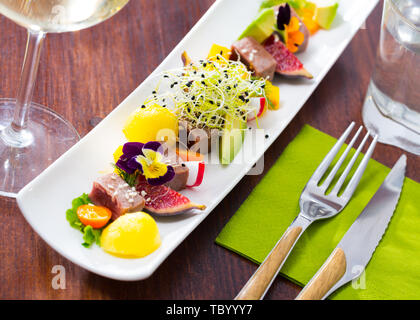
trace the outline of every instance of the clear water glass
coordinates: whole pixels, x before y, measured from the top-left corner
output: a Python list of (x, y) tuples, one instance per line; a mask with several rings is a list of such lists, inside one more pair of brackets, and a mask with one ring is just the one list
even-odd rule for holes
[(379, 46), (377, 52), (376, 63), (363, 108), (363, 119), (366, 127), (374, 133), (378, 134), (380, 142), (396, 146), (409, 152), (420, 155), (420, 0), (385, 0), (384, 5)]

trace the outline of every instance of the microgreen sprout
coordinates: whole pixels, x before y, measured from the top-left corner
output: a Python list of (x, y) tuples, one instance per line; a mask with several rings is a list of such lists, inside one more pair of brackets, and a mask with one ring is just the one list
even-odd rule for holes
[[(245, 65), (238, 61), (231, 61), (218, 54), (214, 58), (207, 60), (201, 60), (197, 63), (191, 63), (182, 68), (164, 72), (162, 79), (150, 98), (146, 99), (145, 105), (156, 103), (162, 105), (163, 100), (172, 102), (171, 107), (180, 120), (187, 120), (193, 127), (215, 129), (224, 129), (226, 115), (233, 119), (239, 119), (246, 121), (249, 114), (255, 114), (255, 109), (249, 104), (250, 98), (264, 96), (265, 79), (255, 79)], [(170, 89), (161, 92), (160, 88), (164, 81)]]

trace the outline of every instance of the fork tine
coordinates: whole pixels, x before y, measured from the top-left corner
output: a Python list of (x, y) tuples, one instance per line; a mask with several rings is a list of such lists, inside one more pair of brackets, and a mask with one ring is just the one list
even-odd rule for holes
[(310, 179), (317, 183), (318, 183), (339, 151), (352, 130), (356, 122), (352, 122), (333, 147), (318, 167)]
[(357, 150), (350, 161), (342, 174), (333, 189), (331, 193), (332, 194), (338, 194), (339, 191), (357, 159), (361, 151), (370, 135), (369, 132), (368, 132), (363, 139)]
[[(378, 135), (375, 135), (362, 161), (351, 179), (349, 183), (344, 191), (342, 196), (348, 198), (350, 198), (353, 194), (365, 170), (373, 152), (377, 143), (378, 137)], [(370, 135), (369, 131), (367, 135)]]
[(339, 169), (346, 158), (347, 158), (348, 154), (356, 141), (363, 128), (361, 125), (360, 127), (354, 136), (344, 152), (330, 173), (324, 182), (323, 181), (322, 187), (325, 191), (328, 188), (336, 174)]

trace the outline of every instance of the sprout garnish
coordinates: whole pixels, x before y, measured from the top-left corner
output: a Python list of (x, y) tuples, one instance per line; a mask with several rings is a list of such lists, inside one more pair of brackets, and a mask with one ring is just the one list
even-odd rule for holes
[[(249, 103), (251, 97), (259, 97), (264, 96), (265, 79), (254, 79), (251, 73), (243, 63), (225, 59), (220, 54), (209, 60), (202, 60), (198, 63), (192, 63), (182, 68), (164, 72), (162, 80), (171, 88), (162, 93), (156, 88), (152, 95), (144, 104), (157, 104), (168, 106), (171, 101), (171, 106), (180, 120), (187, 120), (193, 127), (223, 130), (226, 114), (230, 115), (231, 118), (246, 121), (248, 114), (256, 112)], [(159, 88), (164, 83), (160, 81)]]

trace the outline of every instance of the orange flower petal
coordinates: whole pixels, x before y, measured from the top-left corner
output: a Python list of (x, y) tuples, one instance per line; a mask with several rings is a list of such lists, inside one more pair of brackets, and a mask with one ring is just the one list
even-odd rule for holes
[(288, 32), (294, 32), (299, 31), (300, 27), (300, 23), (298, 19), (296, 19), (298, 18), (293, 16), (290, 21), (288, 27)]
[(290, 40), (287, 44), (287, 49), (288, 47), (289, 51), (293, 53), (297, 51), (298, 49), (298, 47), (291, 41)]
[(289, 41), (294, 43), (294, 44), (299, 46), (300, 45), (304, 42), (304, 34), (302, 32), (298, 31), (291, 34), (289, 34)]

